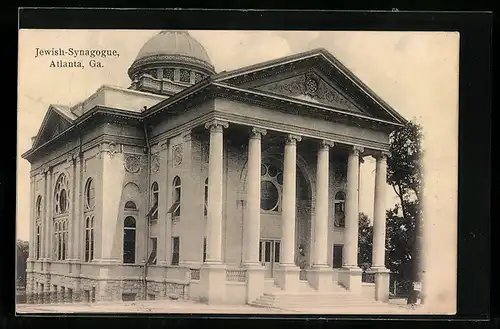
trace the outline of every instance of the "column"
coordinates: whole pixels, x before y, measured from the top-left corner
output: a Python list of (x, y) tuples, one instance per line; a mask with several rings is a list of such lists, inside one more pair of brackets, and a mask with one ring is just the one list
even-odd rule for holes
[(228, 123), (220, 120), (214, 120), (205, 124), (205, 128), (210, 130), (209, 168), (208, 185), (208, 205), (206, 229), (207, 243), (207, 255), (206, 260), (201, 269), (201, 281), (204, 292), (204, 296), (209, 304), (223, 303), (225, 300), (226, 289), (225, 280), (225, 267), (222, 261), (222, 228), (223, 182), (223, 129), (228, 127)]
[(281, 225), (282, 227), (280, 261), (280, 269), (277, 282), (280, 287), (285, 290), (293, 290), (298, 287), (299, 273), (300, 269), (295, 264), (295, 236), (296, 214), (296, 144), (302, 140), (300, 136), (290, 134), (286, 137), (286, 141), (284, 151), (283, 190), (282, 195), (282, 204)]
[(385, 248), (386, 226), (386, 204), (385, 206), (386, 195), (387, 159), (387, 153), (381, 152), (376, 155), (376, 167), (375, 182), (374, 205), (373, 236), (372, 267), (369, 271), (375, 275), (375, 300), (388, 301), (389, 297), (389, 280), (390, 272), (385, 266)]
[(246, 182), (247, 191), (246, 192), (246, 203), (244, 227), (244, 264), (249, 265), (256, 264), (260, 266), (259, 258), (260, 224), (260, 195), (261, 181), (260, 177), (261, 159), (261, 136), (266, 135), (266, 130), (253, 127), (249, 141), (248, 156), (248, 168)]
[(74, 302), (79, 302), (81, 293), (81, 281), (80, 277), (81, 271), (82, 249), (82, 244), (81, 242), (84, 232), (82, 232), (83, 228), (83, 221), (84, 219), (83, 214), (84, 202), (82, 190), (85, 188), (82, 185), (83, 176), (82, 165), (82, 153), (79, 152), (75, 158), (75, 171), (74, 169), (75, 177), (74, 202), (73, 225), (73, 232), (72, 241), (73, 251), (72, 256), (74, 264), (72, 268), (73, 274), (75, 278), (75, 282), (73, 290), (72, 298)]
[(345, 204), (346, 217), (344, 238), (345, 242), (344, 247), (343, 262), (344, 260), (343, 268), (339, 275), (339, 282), (351, 291), (360, 292), (361, 288), (361, 279), (362, 271), (357, 265), (358, 248), (359, 207), (358, 190), (359, 192), (359, 159), (360, 153), (364, 151), (363, 147), (353, 146), (348, 157), (347, 180), (347, 192)]
[(171, 243), (171, 238), (169, 233), (167, 236), (167, 224), (169, 216), (167, 215), (168, 207), (170, 207), (170, 203), (167, 204), (167, 200), (170, 200), (167, 193), (171, 193), (171, 182), (167, 179), (168, 155), (168, 141), (164, 141), (160, 143), (159, 162), (159, 183), (160, 189), (158, 210), (159, 218), (159, 236), (157, 244), (157, 261), (158, 265), (168, 265), (167, 258), (166, 245)]
[(30, 202), (29, 207), (30, 211), (29, 224), (29, 237), (28, 241), (29, 245), (29, 255), (26, 264), (26, 303), (32, 303), (33, 293), (33, 284), (34, 277), (33, 269), (34, 271), (35, 251), (34, 253), (36, 243), (35, 242), (35, 229), (34, 229), (36, 217), (36, 199), (35, 190), (36, 176), (31, 174), (30, 179)]
[(45, 174), (45, 204), (44, 239), (44, 259), (47, 261), (51, 259), (52, 255), (51, 256), (52, 248), (51, 250), (52, 232), (52, 204), (53, 200), (52, 181), (52, 168), (48, 168)]
[(328, 265), (327, 259), (328, 243), (328, 220), (329, 198), (329, 148), (334, 146), (333, 142), (324, 140), (320, 142), (317, 157), (316, 199), (315, 208), (314, 233), (314, 243), (313, 268), (308, 274), (308, 280), (314, 288), (323, 290), (331, 286), (333, 273)]
[(243, 245), (244, 249), (244, 263), (247, 270), (247, 280), (246, 291), (247, 303), (253, 302), (263, 294), (264, 286), (264, 269), (259, 261), (260, 225), (260, 195), (261, 181), (260, 177), (261, 163), (261, 138), (267, 134), (266, 130), (254, 127), (251, 131), (248, 149), (248, 168), (246, 180), (246, 204), (244, 220), (244, 241)]

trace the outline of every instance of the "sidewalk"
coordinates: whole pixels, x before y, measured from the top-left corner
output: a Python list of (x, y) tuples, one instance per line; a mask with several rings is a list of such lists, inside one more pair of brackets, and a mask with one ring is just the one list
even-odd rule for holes
[(161, 313), (184, 314), (188, 313), (215, 314), (421, 314), (417, 309), (413, 309), (405, 305), (398, 305), (388, 304), (387, 307), (364, 307), (364, 309), (344, 307), (334, 309), (328, 308), (322, 309), (322, 308), (291, 310), (285, 310), (255, 307), (247, 305), (208, 305), (186, 300), (157, 300), (153, 301), (121, 302), (119, 301), (113, 302), (84, 303), (66, 304), (18, 304), (15, 311), (19, 314), (48, 313), (65, 313), (69, 314), (74, 313)]

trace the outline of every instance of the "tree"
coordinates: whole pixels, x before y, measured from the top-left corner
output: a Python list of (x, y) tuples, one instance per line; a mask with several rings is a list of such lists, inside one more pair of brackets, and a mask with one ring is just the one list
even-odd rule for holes
[(359, 264), (366, 269), (370, 267), (372, 262), (372, 253), (373, 231), (373, 227), (370, 223), (370, 220), (366, 214), (360, 212), (359, 217), (359, 224), (358, 245), (359, 249), (358, 258), (358, 264)]
[[(399, 199), (399, 204), (387, 211), (387, 228), (388, 268), (395, 273), (399, 281), (403, 282), (404, 290), (412, 292), (411, 283), (415, 281), (421, 281), (419, 256), (420, 250), (420, 233), (422, 229), (422, 222), (420, 204), (422, 176), (421, 171), (421, 163), (422, 151), (421, 147), (422, 133), (421, 126), (411, 121), (406, 124), (391, 134), (390, 143), (390, 155), (387, 162), (387, 182), (391, 185)], [(415, 299), (414, 294), (411, 299)]]
[(16, 243), (17, 249), (17, 255), (16, 274), (16, 278), (18, 282), (24, 285), (26, 282), (26, 263), (29, 256), (29, 245), (28, 241), (24, 241), (19, 239), (18, 238)]

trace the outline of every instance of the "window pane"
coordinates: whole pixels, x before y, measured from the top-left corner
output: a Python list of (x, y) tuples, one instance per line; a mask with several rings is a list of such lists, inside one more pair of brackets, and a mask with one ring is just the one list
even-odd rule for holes
[(341, 268), (343, 263), (342, 256), (343, 246), (341, 245), (334, 245), (333, 254), (333, 268)]
[(262, 262), (262, 251), (263, 241), (260, 241), (259, 246), (259, 262)]
[(270, 241), (266, 241), (265, 244), (265, 262), (270, 262), (271, 260), (271, 243)]
[(280, 242), (278, 241), (275, 242), (274, 258), (274, 262), (279, 262), (280, 260)]

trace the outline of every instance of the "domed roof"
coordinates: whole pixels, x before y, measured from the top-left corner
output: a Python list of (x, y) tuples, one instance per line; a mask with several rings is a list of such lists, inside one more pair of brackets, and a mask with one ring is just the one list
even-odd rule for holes
[(205, 62), (212, 65), (211, 61), (206, 51), (203, 46), (186, 31), (181, 31), (171, 30), (169, 31), (162, 31), (147, 41), (140, 50), (136, 58), (136, 61), (150, 56), (159, 55), (180, 55), (194, 58)]

